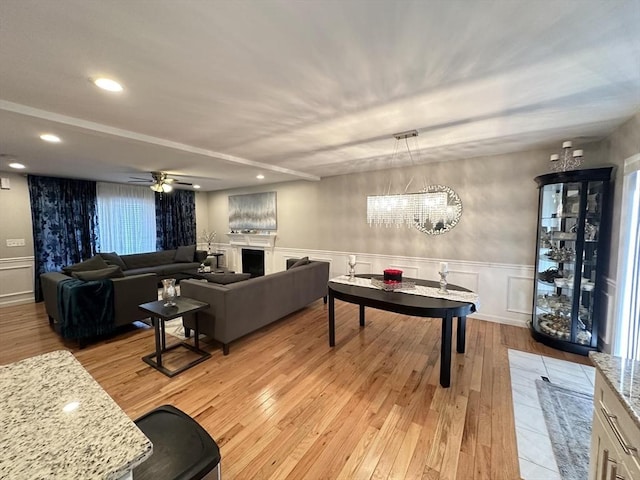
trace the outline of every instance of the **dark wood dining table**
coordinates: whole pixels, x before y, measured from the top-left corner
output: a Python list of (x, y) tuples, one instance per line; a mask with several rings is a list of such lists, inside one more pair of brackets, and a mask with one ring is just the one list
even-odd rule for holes
[[(442, 318), (441, 335), (441, 352), (440, 383), (442, 387), (446, 388), (450, 386), (452, 331), (453, 318), (458, 317), (456, 352), (465, 353), (465, 343), (466, 316), (476, 311), (475, 303), (404, 293), (400, 291), (390, 291), (353, 284), (337, 282), (330, 280), (328, 284), (328, 299), (329, 346), (335, 347), (335, 299), (359, 305), (360, 326), (365, 327), (365, 307), (369, 307), (401, 314), (420, 317)], [(439, 288), (439, 282), (417, 279), (405, 278), (404, 282), (412, 282), (418, 285)], [(449, 284), (447, 289), (467, 292), (471, 291), (460, 286)], [(359, 274), (356, 278), (382, 278), (382, 275)]]

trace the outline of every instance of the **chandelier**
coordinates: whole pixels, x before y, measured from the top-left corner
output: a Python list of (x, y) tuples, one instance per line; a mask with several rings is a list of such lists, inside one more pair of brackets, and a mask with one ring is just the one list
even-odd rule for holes
[[(370, 196), (367, 197), (367, 221), (370, 226), (400, 227), (404, 226), (416, 228), (426, 234), (439, 234), (444, 233), (454, 227), (459, 221), (462, 211), (462, 204), (457, 194), (449, 187), (442, 185), (430, 185), (416, 193), (391, 194)], [(410, 131), (395, 134), (396, 144), (395, 157), (399, 141), (404, 139), (411, 159), (412, 155), (407, 139), (419, 135), (415, 129)]]
[(565, 141), (562, 146), (563, 150), (561, 154), (552, 154), (550, 158), (551, 168), (556, 172), (562, 172), (579, 168), (582, 162), (583, 150), (575, 150), (571, 151), (572, 145), (572, 141)]

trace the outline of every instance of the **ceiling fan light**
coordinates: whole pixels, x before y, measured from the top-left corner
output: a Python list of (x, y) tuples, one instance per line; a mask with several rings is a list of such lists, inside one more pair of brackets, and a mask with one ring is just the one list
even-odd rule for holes
[(158, 184), (154, 184), (150, 186), (150, 189), (154, 191), (159, 193), (163, 192), (163, 190), (162, 185)]
[(163, 193), (168, 193), (172, 191), (173, 189), (173, 188), (170, 184), (166, 183), (163, 183), (161, 186), (161, 191), (165, 192)]

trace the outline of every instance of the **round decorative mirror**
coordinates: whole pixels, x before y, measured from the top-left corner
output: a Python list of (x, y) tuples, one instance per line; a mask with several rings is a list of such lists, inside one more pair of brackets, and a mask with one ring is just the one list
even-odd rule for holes
[(462, 212), (462, 203), (460, 197), (449, 187), (442, 185), (429, 185), (420, 191), (420, 206), (414, 214), (414, 226), (420, 231), (429, 235), (439, 235), (447, 232), (456, 226), (460, 219)]

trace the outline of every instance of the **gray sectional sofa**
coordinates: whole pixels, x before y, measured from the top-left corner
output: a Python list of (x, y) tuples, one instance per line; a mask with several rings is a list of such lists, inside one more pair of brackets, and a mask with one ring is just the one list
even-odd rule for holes
[[(185, 279), (196, 272), (200, 264), (206, 257), (206, 251), (197, 251), (193, 245), (172, 250), (118, 256), (114, 253), (100, 253), (86, 261), (63, 268), (63, 272), (48, 272), (40, 276), (45, 306), (50, 323), (59, 330), (61, 325), (71, 320), (61, 317), (58, 294), (59, 296), (61, 283), (74, 277), (84, 281), (91, 280), (111, 279), (113, 286), (113, 316), (111, 325), (116, 327), (149, 317), (137, 305), (158, 300), (158, 281), (165, 278)], [(95, 312), (83, 316), (82, 309), (79, 315), (87, 318)], [(100, 331), (100, 327), (96, 326), (96, 331)]]
[[(114, 312), (113, 323), (116, 327), (128, 324), (148, 317), (149, 316), (139, 309), (138, 305), (158, 299), (158, 280), (156, 274), (152, 273), (131, 276), (111, 279), (113, 283), (113, 302)], [(61, 323), (63, 319), (60, 316), (58, 301), (58, 284), (65, 280), (70, 280), (69, 276), (59, 272), (50, 272), (40, 275), (45, 306), (50, 323), (54, 325)]]
[(125, 277), (147, 273), (155, 273), (160, 281), (165, 278), (175, 278), (179, 280), (186, 278), (190, 278), (191, 274), (196, 272), (201, 263), (207, 258), (207, 252), (197, 250), (192, 246), (194, 248), (184, 247), (179, 247), (178, 249), (136, 254), (124, 255), (118, 255), (114, 253), (102, 253), (98, 254), (110, 265), (118, 265), (121, 269)]
[(199, 323), (199, 331), (222, 343), (224, 355), (228, 354), (231, 342), (292, 313), (323, 297), (326, 303), (328, 291), (327, 287), (329, 276), (329, 262), (311, 261), (305, 265), (297, 266), (288, 270), (225, 285), (216, 284), (201, 280), (182, 280), (181, 285), (181, 295), (205, 302), (211, 305), (208, 309), (183, 317), (185, 332), (189, 337), (190, 330), (195, 328), (196, 317)]

